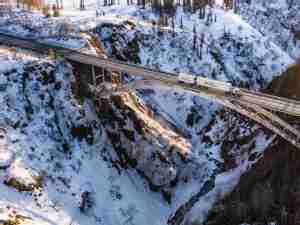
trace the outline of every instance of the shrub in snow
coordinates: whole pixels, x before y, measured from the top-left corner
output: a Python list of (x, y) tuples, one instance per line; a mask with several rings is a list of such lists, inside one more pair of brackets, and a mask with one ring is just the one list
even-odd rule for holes
[(85, 213), (92, 207), (93, 203), (92, 197), (91, 196), (91, 192), (87, 191), (83, 191), (85, 192), (82, 192), (80, 197), (79, 208), (81, 212)]

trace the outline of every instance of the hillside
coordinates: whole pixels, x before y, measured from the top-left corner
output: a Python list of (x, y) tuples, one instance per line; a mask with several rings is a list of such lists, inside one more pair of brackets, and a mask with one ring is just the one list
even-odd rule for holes
[(293, 58), (299, 58), (299, 49), (300, 45), (299, 38), (299, 33), (300, 29), (299, 22), (299, 11), (300, 5), (299, 1), (289, 1), (273, 0), (267, 3), (264, 1), (253, 1), (250, 3), (246, 0), (242, 0), (240, 10), (241, 17), (251, 25), (272, 41), (277, 44), (286, 52)]
[[(208, 218), (214, 218), (209, 210), (231, 192), (239, 183), (240, 176), (242, 182), (258, 167), (272, 148), (291, 147), (265, 129), (246, 118), (215, 103), (187, 92), (155, 84), (134, 91), (126, 90), (103, 96), (97, 101), (89, 96), (78, 96), (76, 89), (78, 81), (69, 63), (63, 60), (54, 60), (22, 51), (18, 53), (13, 49), (0, 46), (0, 99), (3, 106), (0, 113), (0, 126), (6, 130), (9, 142), (7, 151), (12, 153), (11, 163), (8, 168), (0, 169), (0, 220), (16, 224), (102, 225), (158, 225), (201, 224)], [(175, 29), (168, 25), (161, 30), (150, 22), (159, 18), (150, 8), (143, 9), (136, 6), (123, 6), (99, 7), (106, 14), (97, 18), (93, 15), (95, 4), (88, 3), (88, 10), (77, 13), (67, 8), (66, 13), (69, 20), (68, 33), (61, 34), (65, 21), (61, 18), (44, 18), (41, 14), (15, 10), (12, 17), (1, 17), (0, 30), (24, 36), (36, 37), (88, 53), (97, 53), (80, 31), (90, 32), (97, 36), (108, 57), (174, 73), (185, 72), (228, 82), (238, 86), (258, 91), (274, 85), (276, 94), (293, 97), (290, 93), (285, 94), (286, 75), (280, 76), (294, 62), (298, 52), (298, 43), (287, 47), (283, 44), (292, 39), (291, 34), (284, 36), (285, 30), (277, 31), (265, 23), (258, 25), (259, 17), (251, 22), (249, 18), (253, 5), (244, 6), (240, 16), (230, 10), (226, 11), (219, 6), (211, 10), (214, 19), (209, 23), (198, 18), (198, 13), (189, 13), (178, 7), (175, 17)], [(195, 33), (201, 42), (194, 48)], [(277, 92), (279, 79), (285, 79)], [(238, 225), (248, 221), (242, 219), (234, 223)], [(278, 11), (270, 11), (274, 17)], [(258, 182), (253, 178), (252, 184)]]

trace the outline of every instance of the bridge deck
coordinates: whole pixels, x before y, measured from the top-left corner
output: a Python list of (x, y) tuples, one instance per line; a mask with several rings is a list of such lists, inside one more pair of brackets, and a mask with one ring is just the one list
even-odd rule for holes
[[(176, 74), (168, 73), (143, 67), (138, 65), (121, 62), (117, 60), (109, 59), (102, 58), (82, 53), (78, 51), (73, 50), (44, 43), (41, 43), (36, 40), (27, 39), (1, 33), (0, 34), (0, 43), (14, 46), (31, 50), (36, 52), (43, 53), (47, 53), (49, 49), (53, 48), (66, 58), (73, 61), (93, 66), (105, 68), (112, 71), (125, 73), (129, 74), (133, 76), (140, 76), (146, 79), (157, 80), (165, 83), (171, 85), (178, 83), (178, 75)], [(300, 117), (300, 102), (284, 98), (251, 91), (245, 89), (241, 89), (242, 94), (241, 99), (245, 102), (258, 105), (262, 107), (281, 112), (291, 115)], [(186, 84), (181, 84), (182, 88), (188, 88)], [(194, 89), (198, 89), (195, 86)]]
[(54, 49), (62, 56), (69, 60), (91, 66), (100, 67), (112, 72), (126, 73), (135, 76), (140, 76), (148, 80), (153, 80), (158, 81), (166, 85), (191, 91), (198, 95), (211, 97), (210, 99), (228, 107), (250, 118), (266, 127), (300, 149), (300, 136), (298, 131), (275, 115), (264, 109), (268, 109), (285, 113), (291, 115), (300, 117), (300, 102), (298, 101), (288, 99), (256, 92), (252, 92), (244, 89), (240, 89), (242, 95), (238, 96), (228, 96), (223, 90), (211, 89), (207, 89), (178, 82), (178, 75), (159, 71), (132, 64), (126, 63), (111, 59), (107, 59), (86, 54), (73, 50), (61, 47), (54, 46), (50, 44), (37, 42), (39, 40), (28, 39), (0, 33), (0, 43), (6, 45), (10, 45), (22, 48), (41, 53), (48, 53), (50, 49)]

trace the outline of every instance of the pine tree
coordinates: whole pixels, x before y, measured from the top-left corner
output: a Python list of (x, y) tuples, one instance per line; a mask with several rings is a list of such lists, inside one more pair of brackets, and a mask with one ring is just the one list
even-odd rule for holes
[(172, 26), (172, 35), (174, 38), (176, 34), (175, 31), (175, 23), (174, 19), (175, 20), (173, 15), (171, 22)]
[(199, 54), (199, 59), (202, 60), (202, 51), (204, 43), (205, 34), (203, 32), (201, 35), (200, 41), (200, 45), (198, 50)]
[(237, 13), (239, 12), (239, 0), (235, 0), (234, 3), (234, 12)]
[(80, 10), (84, 10), (85, 8), (85, 1), (84, 0), (80, 0)]
[(193, 30), (193, 50), (197, 49), (196, 48), (197, 37), (196, 32), (196, 27), (194, 23)]
[(213, 22), (213, 20), (212, 7), (211, 9), (210, 7), (209, 12), (207, 16), (206, 23), (207, 27), (208, 26)]
[(180, 28), (183, 29), (183, 19), (181, 15), (180, 22)]
[(288, 6), (290, 10), (294, 4), (294, 0), (289, 0), (288, 2)]

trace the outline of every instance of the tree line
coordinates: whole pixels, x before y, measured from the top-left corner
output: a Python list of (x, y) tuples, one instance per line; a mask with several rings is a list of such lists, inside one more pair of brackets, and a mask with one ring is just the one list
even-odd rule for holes
[[(56, 10), (58, 10), (63, 9), (64, 3), (64, 1), (62, 0), (55, 0), (55, 1), (51, 6), (47, 0), (0, 0), (0, 7), (2, 6), (7, 8), (8, 7), (12, 8), (12, 7), (16, 6), (17, 8), (21, 8), (29, 10), (35, 9), (40, 10), (46, 10), (46, 11), (51, 9), (55, 11)], [(79, 4), (78, 7), (83, 10), (84, 8), (85, 10), (85, 0), (79, 0)], [(76, 8), (75, 4), (74, 5)], [(3, 5), (2, 3), (3, 1)]]
[[(215, 0), (127, 0), (127, 5), (131, 5), (135, 4), (144, 8), (148, 5), (149, 5), (158, 13), (171, 15), (175, 13), (177, 6), (182, 6), (185, 11), (196, 12), (194, 11), (200, 10), (202, 15), (204, 14), (205, 9), (208, 5), (212, 7), (215, 3)], [(229, 9), (234, 9), (238, 4), (239, 0), (224, 0), (224, 8)], [(103, 6), (108, 6), (118, 4), (120, 4), (120, 0), (102, 0)]]

